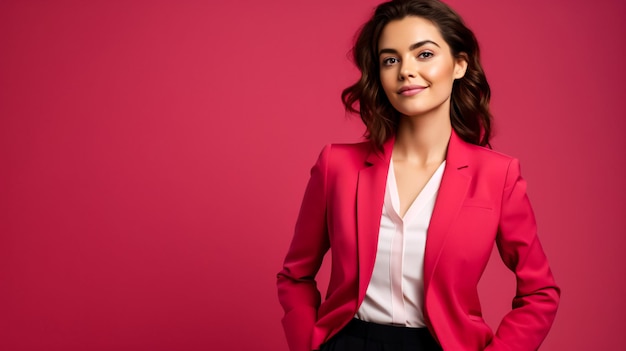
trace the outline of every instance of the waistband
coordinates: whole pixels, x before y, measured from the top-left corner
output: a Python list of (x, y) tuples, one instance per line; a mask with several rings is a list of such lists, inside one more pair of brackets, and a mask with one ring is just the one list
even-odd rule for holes
[(354, 318), (339, 332), (339, 334), (343, 333), (349, 335), (365, 339), (387, 343), (404, 343), (411, 340), (425, 342), (429, 344), (435, 342), (428, 329), (426, 328), (416, 328), (403, 326), (389, 325), (385, 325), (364, 321)]

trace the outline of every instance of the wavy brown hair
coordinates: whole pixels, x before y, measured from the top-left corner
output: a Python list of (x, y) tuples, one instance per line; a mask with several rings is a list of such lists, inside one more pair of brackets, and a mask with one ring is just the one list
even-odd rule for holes
[(354, 63), (361, 72), (361, 77), (356, 83), (343, 90), (341, 98), (347, 111), (359, 114), (366, 127), (365, 135), (379, 150), (386, 140), (396, 132), (400, 117), (400, 113), (392, 107), (381, 87), (378, 58), (378, 42), (383, 29), (389, 22), (411, 16), (418, 16), (429, 20), (434, 23), (451, 49), (451, 54), (456, 58), (462, 58), (469, 62), (464, 77), (454, 81), (451, 96), (451, 108), (450, 115), (452, 127), (461, 138), (467, 142), (482, 146), (490, 146), (491, 126), (492, 117), (489, 108), (489, 103), (491, 94), (489, 85), (480, 62), (479, 46), (474, 34), (464, 23), (461, 17), (447, 5), (437, 0), (397, 0), (383, 3), (378, 6), (373, 15), (363, 26), (358, 33), (352, 51)]

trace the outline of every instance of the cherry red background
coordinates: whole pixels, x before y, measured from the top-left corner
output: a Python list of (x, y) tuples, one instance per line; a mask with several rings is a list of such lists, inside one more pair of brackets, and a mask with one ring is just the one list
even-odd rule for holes
[[(359, 141), (362, 129), (357, 119), (344, 118), (339, 92), (357, 76), (346, 57), (352, 37), (377, 0), (266, 1), (3, 1), (0, 11), (0, 350), (285, 350), (274, 280), (287, 248), (309, 171), (324, 143)], [(619, 0), (449, 1), (477, 33), (484, 51), (484, 64), (494, 92), (493, 105), (496, 121), (495, 149), (520, 158), (540, 227), (540, 235), (563, 293), (560, 311), (542, 350), (616, 349), (626, 344), (624, 263), (625, 235), (625, 112), (626, 3)], [(509, 307), (515, 280), (495, 255), (480, 287), (487, 322), (494, 327)], [(326, 265), (320, 279), (328, 279)]]

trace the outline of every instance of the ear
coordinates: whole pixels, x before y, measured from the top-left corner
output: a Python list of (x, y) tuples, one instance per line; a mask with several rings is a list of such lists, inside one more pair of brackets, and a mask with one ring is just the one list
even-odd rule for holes
[(457, 79), (463, 78), (466, 72), (468, 66), (468, 62), (469, 62), (468, 56), (465, 52), (461, 52), (454, 60), (455, 60), (454, 74), (454, 78)]

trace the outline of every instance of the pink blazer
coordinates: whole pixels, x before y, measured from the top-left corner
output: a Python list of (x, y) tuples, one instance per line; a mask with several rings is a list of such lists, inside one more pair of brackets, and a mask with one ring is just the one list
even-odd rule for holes
[[(429, 330), (445, 350), (459, 351), (464, 350), (536, 350), (544, 339), (555, 317), (560, 294), (537, 236), (536, 224), (517, 159), (465, 142), (452, 132), (448, 147), (445, 169), (428, 230), (424, 261), (424, 317)], [(372, 151), (368, 143), (327, 145), (312, 169), (296, 225), (293, 239), (277, 281), (279, 300), (286, 314), (282, 320), (290, 351), (316, 350), (346, 325), (354, 316), (363, 300), (373, 271), (388, 168), (394, 139), (385, 142), (383, 153)], [(477, 285), (490, 256), (495, 242), (503, 261), (516, 274), (517, 286), (511, 310), (503, 319), (495, 334), (482, 319)], [(315, 278), (324, 256), (330, 247), (332, 256), (331, 275), (326, 298), (322, 303)]]

